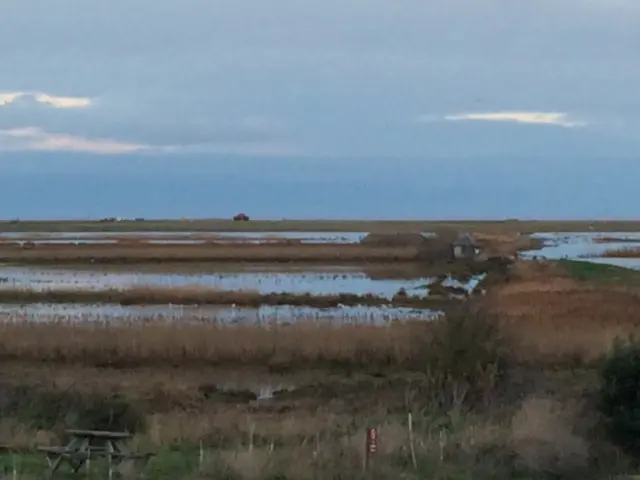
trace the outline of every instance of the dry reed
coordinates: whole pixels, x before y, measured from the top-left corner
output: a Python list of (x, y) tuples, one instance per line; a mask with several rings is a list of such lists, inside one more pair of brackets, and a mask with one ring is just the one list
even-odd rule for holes
[(605, 252), (600, 256), (610, 258), (640, 258), (640, 247), (627, 247), (625, 248), (616, 249), (612, 250), (609, 250)]
[(519, 262), (512, 271), (508, 282), (494, 287), (484, 300), (489, 309), (499, 316), (502, 333), (512, 342), (515, 355), (522, 361), (536, 363), (558, 363), (589, 364), (597, 360), (609, 350), (616, 338), (640, 332), (640, 319), (637, 314), (640, 307), (640, 292), (636, 289), (611, 286), (582, 284), (567, 278), (552, 264), (538, 264), (534, 262)]
[(621, 237), (617, 237), (613, 235), (603, 235), (592, 238), (594, 243), (638, 243), (638, 238)]
[(426, 322), (393, 323), (386, 327), (366, 325), (331, 325), (302, 322), (290, 325), (255, 326), (204, 324), (181, 324), (173, 322), (81, 323), (34, 323), (19, 321), (0, 323), (0, 358), (8, 360), (130, 367), (172, 365), (282, 366), (291, 367), (334, 365), (372, 366), (376, 365), (409, 366), (423, 351), (429, 326)]

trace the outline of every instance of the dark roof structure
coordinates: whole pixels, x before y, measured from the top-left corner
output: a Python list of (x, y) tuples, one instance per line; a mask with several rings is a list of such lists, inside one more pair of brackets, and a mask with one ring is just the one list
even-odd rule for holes
[(470, 234), (466, 233), (460, 235), (456, 238), (452, 244), (455, 247), (476, 247), (474, 248), (481, 247)]

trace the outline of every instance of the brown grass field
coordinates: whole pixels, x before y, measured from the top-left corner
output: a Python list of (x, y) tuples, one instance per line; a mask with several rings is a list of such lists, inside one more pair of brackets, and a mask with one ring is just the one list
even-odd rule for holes
[[(632, 286), (629, 279), (623, 278), (627, 285), (578, 281), (569, 277), (558, 265), (532, 262), (520, 262), (511, 274), (516, 278), (503, 285), (494, 287), (484, 301), (488, 304), (488, 308), (500, 318), (501, 328), (516, 350), (519, 360), (536, 364), (574, 362), (579, 365), (590, 365), (608, 351), (617, 337), (623, 337), (640, 332), (640, 318), (637, 314), (640, 308), (640, 290), (635, 282)], [(636, 282), (640, 274), (635, 274)]]
[(492, 233), (520, 233), (525, 234), (537, 232), (577, 232), (593, 230), (601, 232), (640, 231), (640, 220), (608, 220), (604, 219), (582, 220), (522, 220), (514, 219), (492, 220), (413, 220), (397, 221), (375, 220), (367, 221), (359, 220), (253, 220), (246, 222), (236, 222), (226, 219), (160, 219), (155, 220), (102, 223), (97, 221), (77, 220), (62, 220), (42, 221), (28, 220), (0, 222), (0, 232), (32, 232), (137, 231), (141, 232), (158, 231), (188, 231), (192, 232), (215, 231), (267, 231), (364, 232), (410, 232), (452, 230), (477, 231)]

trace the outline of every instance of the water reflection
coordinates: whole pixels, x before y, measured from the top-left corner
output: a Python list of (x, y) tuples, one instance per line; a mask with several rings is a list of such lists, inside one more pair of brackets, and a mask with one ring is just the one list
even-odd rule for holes
[[(577, 233), (569, 232), (545, 232), (532, 235), (532, 237), (543, 240), (543, 248), (521, 252), (520, 255), (525, 258), (540, 257), (552, 260), (563, 259), (578, 259), (595, 263), (608, 264), (627, 268), (640, 269), (640, 258), (615, 258), (602, 256), (608, 251), (632, 248), (640, 248), (640, 232), (618, 232), (614, 233), (592, 232), (581, 232)], [(595, 240), (601, 237), (608, 237), (611, 241), (600, 243)]]

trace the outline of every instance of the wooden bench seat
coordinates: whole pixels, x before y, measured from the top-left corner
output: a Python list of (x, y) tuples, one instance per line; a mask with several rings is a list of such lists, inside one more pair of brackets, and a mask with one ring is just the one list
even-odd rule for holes
[(48, 446), (37, 447), (37, 450), (45, 453), (49, 453), (59, 455), (87, 456), (96, 457), (105, 457), (110, 456), (116, 458), (145, 459), (156, 455), (152, 452), (142, 453), (133, 453), (111, 452), (104, 448), (92, 448), (87, 451), (81, 451), (64, 447)]

